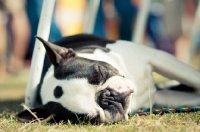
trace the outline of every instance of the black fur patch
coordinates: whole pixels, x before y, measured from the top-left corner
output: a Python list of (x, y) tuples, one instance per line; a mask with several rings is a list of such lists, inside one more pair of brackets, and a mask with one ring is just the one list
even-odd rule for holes
[(104, 62), (91, 60), (85, 58), (77, 57), (75, 58), (71, 58), (65, 61), (63, 65), (61, 66), (55, 66), (54, 69), (54, 77), (61, 80), (63, 79), (80, 78), (86, 78), (90, 84), (99, 85), (97, 84), (103, 83), (109, 78), (115, 75), (119, 75), (118, 70), (111, 66), (111, 65)]
[[(60, 104), (61, 103), (52, 102), (48, 102), (47, 104), (39, 106), (39, 107), (30, 110), (33, 112), (34, 112), (39, 119), (44, 120), (51, 116), (54, 116), (47, 122), (54, 123), (58, 123), (61, 121), (63, 121), (63, 123), (68, 123), (69, 121), (74, 124), (79, 123), (83, 124), (90, 123), (95, 124), (99, 123), (99, 118), (98, 114), (96, 117), (88, 117), (88, 114), (90, 113), (80, 113), (82, 114), (72, 112), (67, 109)], [(24, 123), (25, 122), (30, 122), (37, 121), (37, 120), (28, 110), (24, 110), (16, 115), (17, 120)]]
[(56, 88), (54, 90), (54, 94), (55, 98), (59, 98), (63, 95), (63, 91), (61, 86), (56, 86)]
[(67, 123), (69, 121), (74, 124), (79, 123), (87, 123), (89, 122), (93, 124), (98, 123), (99, 121), (98, 117), (89, 118), (87, 115), (87, 113), (77, 114), (79, 113), (74, 113), (70, 111), (65, 108), (60, 104), (55, 102), (48, 102), (47, 104), (43, 106), (46, 110), (49, 113), (55, 116), (54, 117), (52, 120), (49, 121), (53, 123), (56, 122), (64, 121), (64, 123)]
[(104, 51), (109, 51), (109, 49), (105, 49), (107, 43), (111, 44), (116, 42), (113, 40), (109, 40), (105, 38), (94, 35), (86, 34), (77, 34), (79, 35), (75, 35), (61, 38), (61, 39), (55, 42), (53, 42), (54, 44), (65, 47), (66, 48), (72, 48), (76, 53), (76, 51), (81, 52), (82, 49), (87, 49), (89, 50), (90, 48), (90, 52), (89, 52), (90, 54), (92, 49), (93, 51), (98, 48), (101, 49), (106, 50)]

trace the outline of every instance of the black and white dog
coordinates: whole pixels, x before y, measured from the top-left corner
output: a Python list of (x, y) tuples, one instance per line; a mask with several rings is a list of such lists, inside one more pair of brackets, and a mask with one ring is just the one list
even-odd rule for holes
[[(73, 123), (84, 120), (88, 120), (91, 122), (110, 123), (128, 119), (128, 114), (133, 111), (143, 108), (149, 108), (151, 103), (150, 104), (149, 94), (153, 105), (157, 105), (171, 107), (198, 105), (200, 104), (200, 96), (188, 93), (169, 90), (157, 90), (152, 76), (152, 72), (156, 72), (164, 76), (178, 81), (183, 84), (199, 89), (200, 89), (200, 73), (189, 66), (181, 62), (171, 55), (161, 51), (131, 42), (119, 40), (115, 41), (111, 41), (94, 35), (80, 34), (63, 38), (53, 44), (37, 37), (43, 44), (46, 50), (47, 54), (45, 58), (41, 82), (38, 87), (38, 100), (41, 101), (42, 105), (36, 108), (30, 109), (41, 119), (45, 119), (51, 115), (53, 115), (52, 121), (70, 120)], [(36, 119), (34, 116), (26, 110), (25, 110), (16, 115), (20, 122), (29, 122)]]

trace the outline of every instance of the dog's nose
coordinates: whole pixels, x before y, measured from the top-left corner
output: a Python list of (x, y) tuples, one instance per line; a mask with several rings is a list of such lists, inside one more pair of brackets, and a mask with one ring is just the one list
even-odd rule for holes
[(109, 90), (105, 89), (101, 91), (99, 97), (98, 96), (98, 101), (97, 102), (100, 106), (101, 107), (104, 109), (106, 109), (109, 105), (109, 100), (113, 100), (112, 101), (115, 99), (111, 96), (111, 92)]
[(131, 91), (125, 91), (127, 92), (120, 93), (110, 88), (107, 88), (103, 90), (98, 93), (97, 102), (100, 106), (101, 107), (104, 109), (106, 109), (109, 105), (113, 104), (110, 102), (116, 102), (120, 103), (123, 107), (124, 109), (124, 107), (126, 104), (127, 103), (123, 100), (127, 98), (126, 97), (130, 96), (130, 94), (134, 91), (129, 90)]

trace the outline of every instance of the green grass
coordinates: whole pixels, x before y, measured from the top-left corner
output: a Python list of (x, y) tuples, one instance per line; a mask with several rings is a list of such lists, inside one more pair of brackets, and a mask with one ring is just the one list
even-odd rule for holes
[(144, 116), (136, 116), (130, 117), (129, 121), (125, 121), (113, 124), (89, 125), (91, 124), (85, 125), (81, 124), (77, 125), (73, 125), (69, 123), (65, 124), (61, 123), (55, 124), (42, 123), (44, 124), (34, 123), (30, 124), (26, 123), (27, 124), (18, 123), (14, 117), (15, 113), (11, 112), (4, 112), (0, 114), (0, 131), (10, 132), (13, 131), (25, 132), (32, 131), (43, 131), (41, 132), (50, 131), (71, 131), (82, 132), (86, 131), (97, 132), (107, 132), (105, 131), (113, 132), (144, 131), (153, 132), (160, 131), (165, 132), (174, 131), (178, 131), (182, 132), (186, 131), (195, 132), (200, 131), (200, 112), (196, 112), (188, 114), (187, 113), (173, 114), (156, 115)]
[[(31, 131), (38, 132), (58, 132), (63, 131), (72, 132), (76, 131), (77, 132), (124, 132), (132, 131), (131, 132), (135, 131), (162, 132), (176, 131), (183, 132), (195, 132), (200, 131), (200, 112), (186, 113), (180, 113), (159, 115), (139, 116), (132, 116), (129, 120), (113, 124), (89, 125), (91, 124), (85, 125), (81, 124), (73, 125), (69, 122), (66, 124), (61, 123), (55, 124), (42, 123), (42, 124), (37, 123), (27, 124), (19, 123), (15, 118), (15, 114), (23, 108), (19, 105), (24, 102), (24, 97), (28, 74), (21, 75), (4, 77), (0, 77), (0, 132), (33, 132)], [(161, 82), (167, 79), (157, 76)]]

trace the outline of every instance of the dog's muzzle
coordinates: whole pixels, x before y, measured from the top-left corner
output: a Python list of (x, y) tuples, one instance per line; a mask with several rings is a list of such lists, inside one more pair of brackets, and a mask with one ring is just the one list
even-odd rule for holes
[[(96, 95), (96, 101), (103, 111), (104, 113), (103, 117), (101, 117), (103, 115), (100, 115), (100, 119), (101, 122), (110, 123), (117, 122), (123, 120), (127, 120), (128, 118), (128, 114), (130, 111), (130, 106), (131, 96), (133, 92), (132, 85), (130, 81), (124, 78), (117, 76), (115, 76), (111, 78), (102, 86), (105, 87), (105, 88), (99, 91)], [(102, 122), (101, 120), (102, 118), (103, 120)]]

